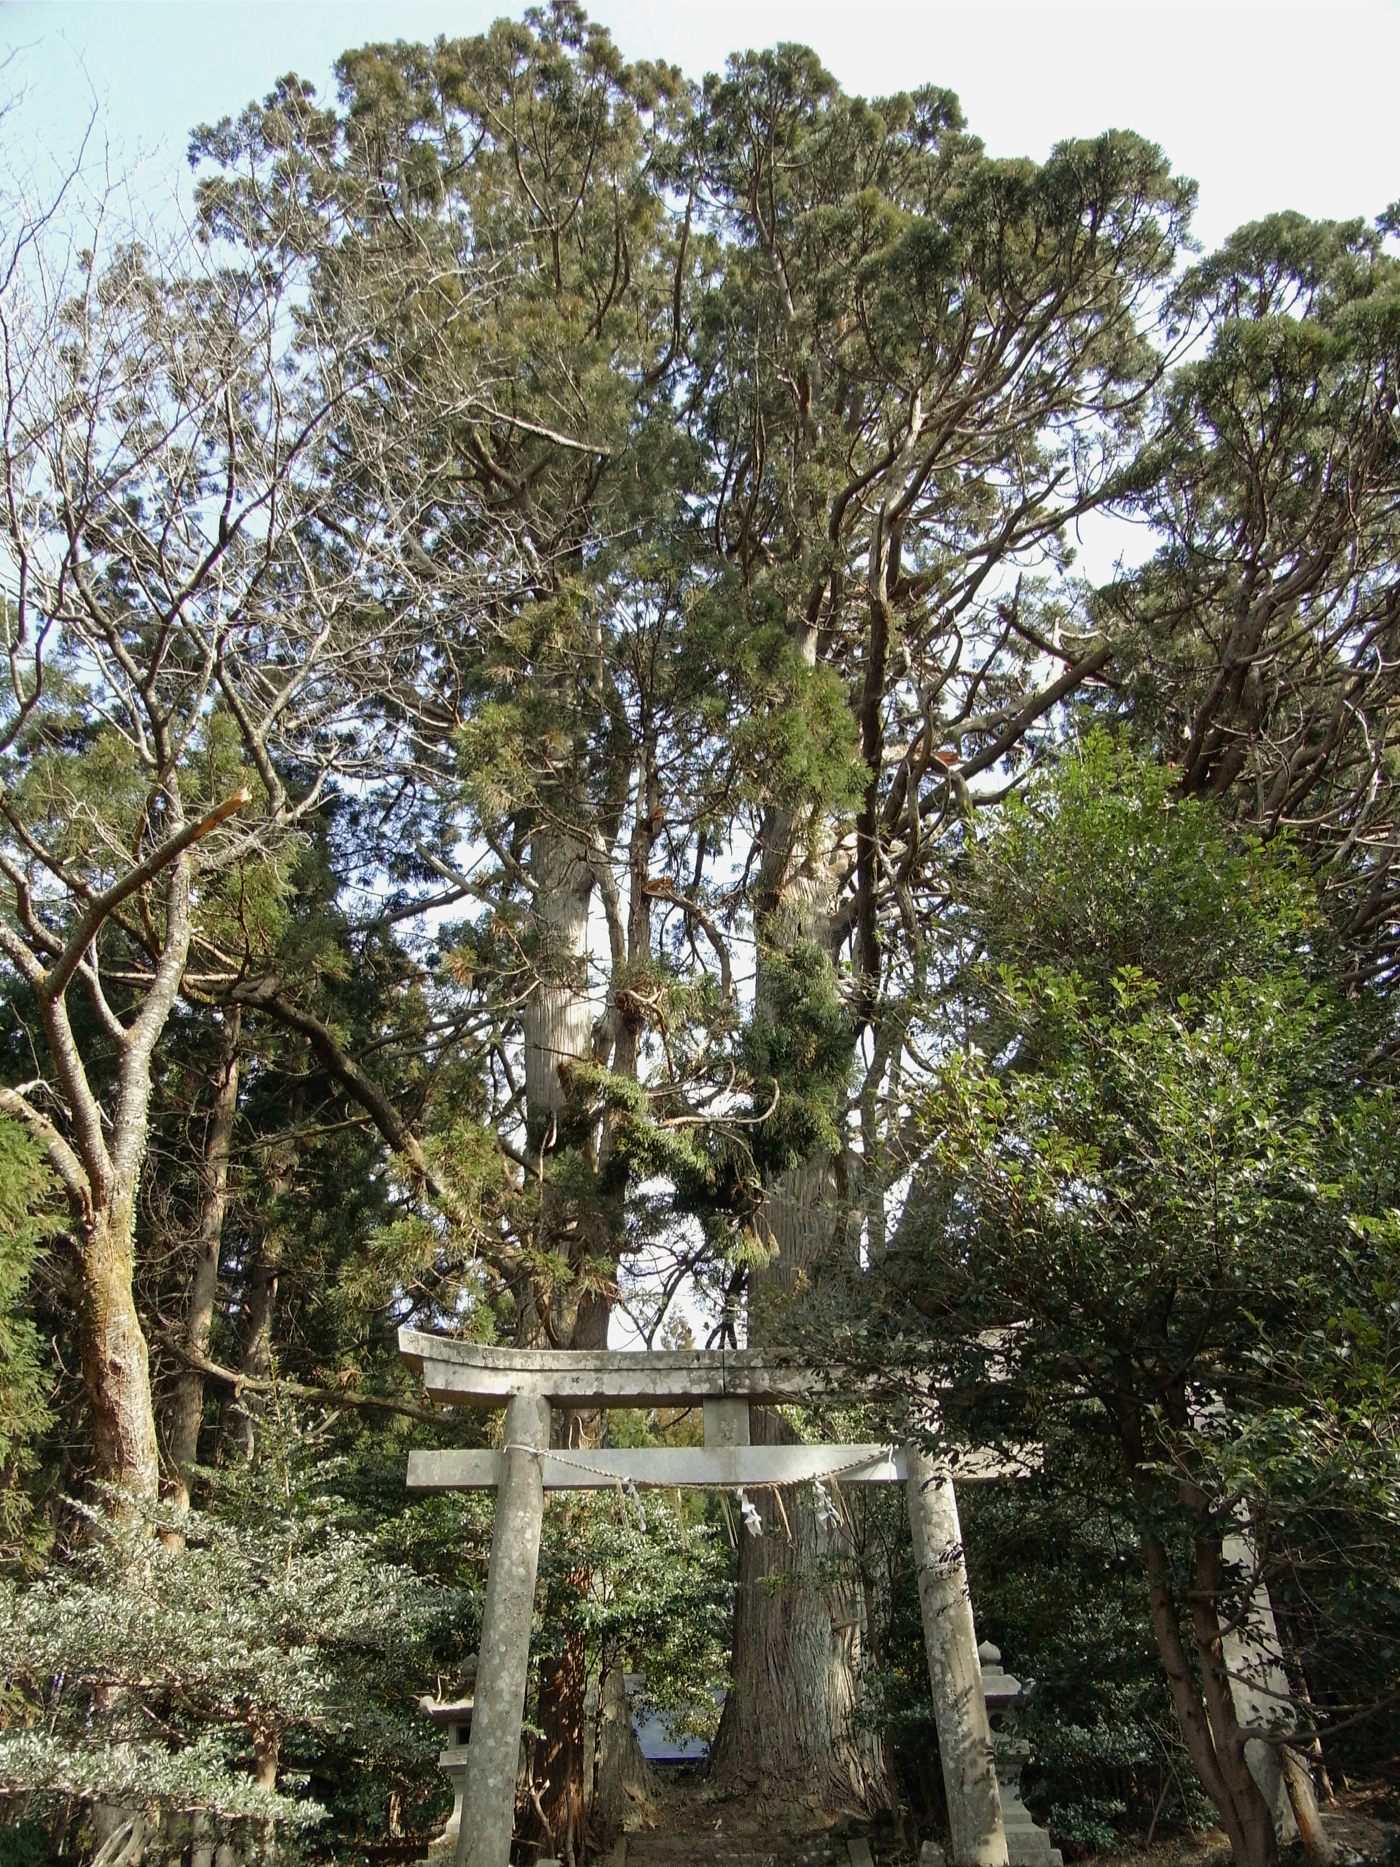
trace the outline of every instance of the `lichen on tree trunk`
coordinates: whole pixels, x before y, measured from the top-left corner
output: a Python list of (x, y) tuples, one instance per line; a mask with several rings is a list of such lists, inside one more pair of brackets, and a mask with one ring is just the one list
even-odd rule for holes
[(138, 1515), (140, 1503), (157, 1496), (159, 1467), (149, 1370), (149, 1348), (134, 1301), (134, 1186), (119, 1190), (92, 1220), (82, 1240), (82, 1269), (79, 1323), (81, 1365), (91, 1418), (95, 1478), (110, 1490), (109, 1514), (119, 1522)]

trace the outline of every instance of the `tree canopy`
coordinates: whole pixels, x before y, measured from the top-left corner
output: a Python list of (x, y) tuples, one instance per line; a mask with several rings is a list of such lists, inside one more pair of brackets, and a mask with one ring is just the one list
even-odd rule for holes
[[(1057, 145), (1043, 162), (989, 158), (948, 89), (854, 98), (800, 45), (738, 54), (702, 84), (623, 54), (570, 0), (474, 36), (348, 50), (329, 100), (291, 73), (237, 115), (193, 130), (197, 225), (167, 252), (100, 223), (64, 248), (45, 215), (16, 216), (0, 273), (0, 632), (0, 1460), (6, 1471), (0, 1790), (70, 1854), (86, 1824), (104, 1861), (233, 1839), (329, 1860), (428, 1832), (433, 1778), (410, 1701), (459, 1674), (476, 1617), (486, 1521), (476, 1504), (404, 1502), (404, 1452), (478, 1430), (431, 1414), (397, 1362), (399, 1323), (542, 1347), (777, 1338), (947, 1385), (947, 1441), (1036, 1449), (1046, 1516), (1093, 1499), (1065, 1573), (1112, 1567), (1118, 1658), (1151, 1626), (1162, 1675), (1134, 1678), (1136, 1728), (1175, 1731), (1243, 1866), (1267, 1867), (1277, 1846), (1245, 1764), (1259, 1732), (1230, 1708), (1228, 1643), (1267, 1587), (1288, 1654), (1291, 1736), (1394, 1729), (1347, 1677), (1358, 1629), (1396, 1639), (1394, 1056), (1397, 274), (1390, 229), (1275, 215), (1199, 256), (1171, 155), (1125, 129)], [(912, 1598), (877, 1509), (843, 1527), (800, 1497), (768, 1500), (730, 1565), (721, 1509), (568, 1507), (553, 1516), (521, 1819), (545, 1853), (575, 1848), (626, 1794), (584, 1764), (590, 1705), (624, 1663), (668, 1703), (706, 1699), (726, 1666), (717, 1624), (731, 1584), (742, 1604), (715, 1769), (730, 1784), (876, 1811), (908, 1783), (897, 1697)], [(1095, 586), (1075, 558), (1080, 519), (1140, 526), (1151, 547)], [(683, 1420), (562, 1416), (567, 1443), (685, 1434)], [(106, 1708), (116, 1749), (104, 1769), (83, 1734)]]

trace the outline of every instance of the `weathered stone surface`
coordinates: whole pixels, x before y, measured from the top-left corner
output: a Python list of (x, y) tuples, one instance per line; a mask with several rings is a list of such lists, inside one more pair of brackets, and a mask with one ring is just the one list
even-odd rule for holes
[(1013, 1770), (999, 1776), (1005, 1833), (1010, 1867), (1063, 1867), (1063, 1855), (1052, 1844), (1048, 1831), (1036, 1824), (1021, 1800), (1019, 1790), (1020, 1762)]
[[(667, 1488), (712, 1488), (805, 1483), (837, 1471), (841, 1483), (899, 1482), (906, 1476), (903, 1454), (878, 1445), (811, 1444), (790, 1446), (664, 1447), (580, 1452), (550, 1451), (539, 1462), (545, 1491), (607, 1489), (630, 1483)], [(407, 1484), (412, 1492), (494, 1488), (499, 1481), (502, 1453), (492, 1450), (452, 1450), (418, 1450), (409, 1454)]]
[[(1030, 1744), (997, 1732), (993, 1736), (997, 1777), (1010, 1867), (1063, 1867), (1062, 1854), (1052, 1846), (1048, 1831), (1038, 1826), (1022, 1803), (1019, 1784), (1022, 1769), (1031, 1756)], [(989, 1716), (997, 1716), (1024, 1696), (1028, 1688), (1002, 1668), (1000, 1649), (986, 1641), (978, 1649)]]
[[(803, 1484), (819, 1477), (837, 1476), (842, 1484), (903, 1482), (909, 1473), (904, 1451), (876, 1444), (749, 1445), (739, 1440), (709, 1442), (702, 1447), (663, 1447), (546, 1452), (539, 1463), (545, 1491), (607, 1489), (630, 1483), (671, 1489)], [(409, 1452), (407, 1488), (422, 1492), (494, 1488), (499, 1482), (501, 1452), (490, 1449), (426, 1449)], [(959, 1483), (991, 1482), (1017, 1473), (990, 1453), (961, 1462), (958, 1469)], [(740, 1431), (737, 1420), (724, 1422), (727, 1430)], [(729, 1402), (707, 1402), (706, 1406), (730, 1406)]]
[(920, 1448), (909, 1449), (907, 1495), (914, 1542), (919, 1597), (951, 1831), (953, 1867), (1008, 1867), (1008, 1860), (956, 1502), (951, 1479)]
[(550, 1412), (547, 1401), (536, 1394), (514, 1395), (505, 1411), (506, 1450), (503, 1455), (479, 1647), (479, 1660), (456, 1867), (509, 1867), (520, 1744), (544, 1501), (539, 1451), (549, 1444)]
[(706, 1399), (702, 1405), (704, 1445), (708, 1447), (729, 1447), (750, 1445), (752, 1424), (749, 1402), (745, 1399)]
[(455, 1855), (461, 1824), (468, 1753), (468, 1738), (474, 1705), (472, 1696), (453, 1700), (419, 1699), (419, 1709), (443, 1729), (446, 1742), (438, 1757), (439, 1766), (447, 1776), (453, 1792), (453, 1806), (441, 1832), (430, 1841), (428, 1860), (431, 1864)]
[(832, 1379), (813, 1370), (746, 1350), (668, 1351), (550, 1350), (482, 1345), (404, 1328), (398, 1335), (400, 1356), (421, 1375), (429, 1396), (456, 1405), (500, 1406), (514, 1393), (529, 1392), (572, 1405), (629, 1406), (652, 1400), (674, 1405), (700, 1405), (705, 1399), (742, 1398), (770, 1404), (833, 1389)]
[[(851, 1867), (847, 1844), (824, 1835), (797, 1836), (784, 1833), (779, 1827), (772, 1834), (728, 1833), (722, 1827), (709, 1832), (644, 1832), (628, 1836), (625, 1858), (626, 1867)], [(609, 1867), (617, 1867), (615, 1856)]]

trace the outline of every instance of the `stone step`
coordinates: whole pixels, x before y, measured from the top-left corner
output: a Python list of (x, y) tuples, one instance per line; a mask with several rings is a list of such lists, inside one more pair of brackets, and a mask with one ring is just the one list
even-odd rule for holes
[(680, 1867), (680, 1863), (696, 1863), (698, 1867), (838, 1867), (835, 1858), (829, 1854), (817, 1856), (793, 1852), (783, 1845), (771, 1848), (744, 1842), (714, 1841), (696, 1837), (693, 1841), (681, 1840), (678, 1846), (659, 1851), (648, 1847), (640, 1849), (629, 1847), (625, 1867)]
[(651, 1833), (628, 1836), (625, 1867), (690, 1867), (690, 1863), (713, 1867), (846, 1867), (846, 1849), (842, 1843), (839, 1854), (825, 1837), (759, 1837), (702, 1831), (689, 1833)]

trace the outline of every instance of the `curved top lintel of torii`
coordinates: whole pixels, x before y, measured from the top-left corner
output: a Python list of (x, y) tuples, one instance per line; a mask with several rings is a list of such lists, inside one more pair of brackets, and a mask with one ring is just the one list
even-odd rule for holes
[(868, 1395), (873, 1391), (869, 1380), (841, 1379), (838, 1371), (819, 1371), (773, 1351), (735, 1350), (555, 1350), (486, 1345), (402, 1327), (397, 1334), (401, 1357), (420, 1375), (429, 1398), (458, 1406), (500, 1407), (516, 1394), (533, 1393), (554, 1402), (597, 1407), (627, 1407), (641, 1404), (687, 1406), (725, 1399), (770, 1404), (858, 1390)]

